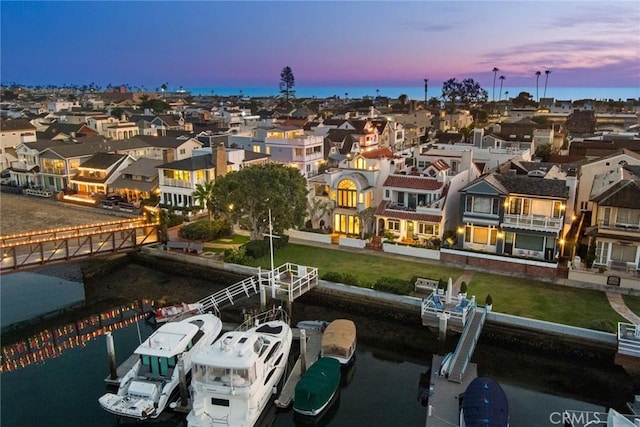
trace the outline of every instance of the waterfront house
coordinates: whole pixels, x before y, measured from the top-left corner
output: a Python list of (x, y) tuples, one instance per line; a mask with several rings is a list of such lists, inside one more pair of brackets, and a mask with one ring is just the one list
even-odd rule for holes
[(617, 169), (595, 177), (593, 184), (590, 201), (593, 205), (593, 213), (590, 226), (585, 230), (585, 234), (593, 239), (591, 245), (595, 244), (595, 259), (593, 264), (597, 266), (604, 266), (611, 270), (634, 273), (640, 269), (640, 166), (620, 165)]
[(388, 176), (383, 185), (383, 200), (378, 206), (375, 214), (377, 234), (391, 236), (406, 243), (422, 245), (441, 241), (446, 230), (454, 230), (457, 224), (459, 208), (459, 198), (457, 194), (460, 189), (480, 175), (479, 167), (473, 163), (471, 151), (465, 151), (459, 160), (454, 160), (455, 169), (447, 162), (452, 162), (452, 158), (434, 159), (425, 165), (412, 169), (413, 173), (393, 174)]
[(120, 176), (115, 179), (108, 188), (108, 192), (119, 194), (129, 202), (134, 204), (140, 201), (147, 199), (153, 195), (157, 195), (160, 193), (158, 176), (158, 168), (163, 162), (162, 160), (145, 158), (139, 158), (138, 160), (121, 170)]
[(100, 152), (94, 154), (79, 165), (76, 172), (69, 181), (69, 186), (81, 196), (88, 196), (94, 199), (94, 195), (104, 195), (108, 194), (108, 188), (120, 175), (121, 171), (136, 161), (130, 155)]
[(92, 129), (100, 135), (104, 137), (109, 137), (109, 129), (114, 125), (119, 123), (119, 120), (114, 117), (102, 114), (97, 114), (92, 116), (87, 117), (87, 126)]
[(189, 158), (193, 156), (193, 152), (204, 145), (195, 138), (186, 138), (186, 139), (164, 136), (138, 135), (130, 140), (132, 141), (143, 142), (148, 148), (144, 157), (156, 159), (161, 159), (166, 163)]
[(20, 143), (16, 149), (16, 154), (17, 160), (12, 162), (10, 167), (8, 168), (10, 176), (10, 183), (15, 186), (26, 187), (41, 186), (40, 167), (40, 153), (50, 147), (67, 144), (63, 141), (53, 140), (40, 140), (33, 142)]
[(41, 152), (39, 157), (40, 163), (40, 169), (41, 185), (46, 189), (52, 191), (61, 191), (68, 188), (71, 177), (76, 174), (80, 165), (96, 153), (101, 152), (112, 152), (111, 142), (103, 140), (99, 141), (81, 142), (69, 141), (64, 144), (48, 147)]
[(83, 123), (74, 123), (56, 122), (51, 124), (42, 132), (38, 132), (38, 139), (67, 140), (84, 137), (97, 136), (98, 132)]
[(356, 154), (353, 158), (345, 158), (338, 163), (337, 167), (332, 167), (323, 174), (313, 178), (309, 179), (310, 197), (320, 203), (328, 203), (331, 208), (327, 214), (329, 218), (327, 223), (332, 225), (334, 233), (346, 235), (359, 236), (361, 232), (360, 218), (365, 210), (376, 208), (382, 200), (383, 188), (382, 184), (389, 175), (406, 169), (404, 157), (394, 155), (388, 147)]
[(534, 162), (525, 174), (516, 168), (483, 175), (460, 190), (460, 224), (457, 229), (457, 248), (493, 254), (501, 254), (550, 261), (556, 259), (562, 249), (566, 210), (570, 195), (575, 193), (576, 183), (574, 176), (569, 176), (556, 165), (551, 166), (540, 164), (536, 167)]

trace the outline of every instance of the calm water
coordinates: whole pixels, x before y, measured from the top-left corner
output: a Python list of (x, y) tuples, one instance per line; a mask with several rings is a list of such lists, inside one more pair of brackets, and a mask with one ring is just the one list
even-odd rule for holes
[[(425, 95), (423, 83), (417, 81), (415, 86), (397, 87), (353, 86), (346, 87), (342, 86), (331, 86), (315, 87), (295, 86), (296, 98), (311, 97), (325, 98), (335, 96), (342, 98), (346, 97), (351, 98), (374, 97), (378, 95), (396, 99), (402, 94), (406, 94), (411, 99), (424, 100)], [(545, 96), (561, 100), (577, 100), (584, 99), (607, 100), (611, 99), (615, 100), (640, 99), (640, 87), (556, 87), (548, 86)], [(243, 96), (254, 97), (279, 96), (278, 88), (274, 87), (194, 87), (185, 89), (195, 95)], [(507, 91), (509, 98), (514, 98), (521, 92), (527, 92), (536, 99), (536, 86), (531, 87), (503, 87), (502, 100), (507, 98)], [(442, 83), (433, 82), (429, 85), (427, 94), (429, 98), (434, 97), (440, 97), (442, 92)], [(492, 88), (490, 84), (483, 87), (489, 92), (489, 97), (492, 97)], [(543, 85), (538, 88), (538, 95), (543, 98), (544, 90)], [(499, 99), (499, 92), (496, 87), (495, 98)], [(169, 88), (170, 92), (178, 88)]]
[[(603, 412), (610, 401), (618, 409), (633, 396), (628, 387), (618, 387), (629, 378), (610, 362), (594, 366), (578, 361), (562, 360), (494, 347), (481, 340), (474, 356), (480, 375), (493, 377), (502, 384), (510, 402), (512, 427), (540, 427), (558, 425), (550, 422), (550, 414), (568, 409)], [(116, 426), (115, 417), (102, 410), (96, 400), (106, 391), (104, 380), (108, 373), (105, 337), (101, 336), (82, 347), (69, 349), (56, 358), (0, 375), (0, 423), (4, 426)], [(359, 343), (358, 353), (350, 381), (342, 390), (339, 398), (317, 425), (338, 426), (425, 426), (426, 409), (418, 399), (418, 386), (421, 373), (426, 371), (431, 359), (430, 351), (402, 350), (362, 339)], [(138, 329), (143, 340), (151, 334), (153, 328), (143, 321), (113, 332), (118, 363), (124, 361), (139, 343)], [(292, 410), (280, 411), (273, 409), (264, 425), (291, 426), (300, 424)], [(184, 422), (184, 415), (167, 413), (162, 420), (153, 423), (159, 426), (181, 426)], [(399, 325), (383, 325), (376, 328), (388, 326), (391, 331)], [(418, 333), (429, 333), (421, 329), (416, 329)], [(446, 346), (455, 345), (455, 339)]]

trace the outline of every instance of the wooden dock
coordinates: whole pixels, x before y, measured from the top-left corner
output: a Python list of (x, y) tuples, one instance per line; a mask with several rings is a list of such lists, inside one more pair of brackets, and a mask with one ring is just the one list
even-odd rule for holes
[(453, 425), (459, 426), (459, 401), (458, 396), (464, 392), (473, 379), (477, 377), (477, 365), (473, 363), (469, 363), (460, 383), (450, 381), (445, 377), (439, 376), (440, 366), (443, 356), (434, 355), (432, 359), (431, 376), (432, 391), (428, 399), (428, 408), (426, 422), (426, 427), (449, 427)]
[[(279, 396), (274, 402), (277, 407), (282, 408), (288, 408), (292, 403), (296, 386), (301, 377), (301, 370), (302, 360), (301, 362), (301, 355), (296, 362)], [(315, 331), (306, 331), (307, 335), (306, 360), (306, 367), (308, 368), (311, 364), (317, 360), (320, 354), (322, 333)], [(293, 331), (298, 331), (297, 328)]]

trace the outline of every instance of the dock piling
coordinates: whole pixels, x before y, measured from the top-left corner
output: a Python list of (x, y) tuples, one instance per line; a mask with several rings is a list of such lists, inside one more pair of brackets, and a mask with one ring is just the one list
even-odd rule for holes
[(304, 374), (306, 371), (307, 343), (306, 338), (306, 330), (304, 329), (300, 329), (300, 348), (301, 370), (301, 374)]
[(114, 342), (113, 337), (110, 331), (105, 334), (106, 338), (107, 350), (109, 362), (110, 378), (112, 380), (116, 380), (118, 376), (117, 377), (117, 372), (116, 359)]

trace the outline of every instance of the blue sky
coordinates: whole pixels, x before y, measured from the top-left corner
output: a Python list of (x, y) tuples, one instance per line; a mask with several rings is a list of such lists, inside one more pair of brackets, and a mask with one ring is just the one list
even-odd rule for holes
[(435, 83), (451, 78), (473, 78), (486, 88), (493, 84), (493, 68), (498, 66), (507, 86), (535, 86), (535, 72), (550, 69), (553, 86), (600, 87), (640, 87), (640, 1), (399, 1), (395, 2), (375, 1), (257, 1), (110, 1), (0, 1), (1, 22), (0, 80), (29, 84), (117, 84), (144, 85), (151, 90), (167, 81), (170, 87), (222, 86), (277, 86), (282, 68), (288, 64), (294, 72), (297, 86), (350, 85), (388, 86), (419, 85), (424, 77)]

